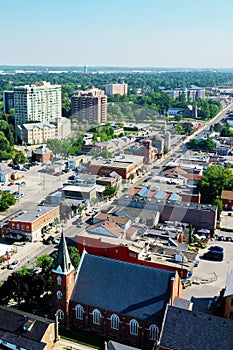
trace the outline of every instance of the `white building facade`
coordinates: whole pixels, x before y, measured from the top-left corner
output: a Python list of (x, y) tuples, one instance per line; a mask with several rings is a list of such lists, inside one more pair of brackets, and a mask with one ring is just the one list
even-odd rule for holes
[(61, 85), (52, 85), (48, 82), (42, 82), (35, 85), (28, 85), (16, 87), (14, 89), (14, 97), (15, 119), (15, 125), (18, 125), (29, 122), (48, 122), (52, 120), (52, 119), (61, 118)]

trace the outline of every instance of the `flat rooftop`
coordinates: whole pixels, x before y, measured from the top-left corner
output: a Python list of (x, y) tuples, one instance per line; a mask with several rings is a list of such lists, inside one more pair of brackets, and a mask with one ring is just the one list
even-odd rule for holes
[(32, 222), (38, 219), (38, 217), (40, 217), (52, 211), (56, 208), (60, 208), (57, 206), (52, 207), (44, 206), (39, 206), (37, 207), (32, 209), (28, 211), (23, 211), (13, 218), (10, 219), (11, 222), (20, 222), (18, 221), (27, 222)]
[(84, 186), (76, 185), (69, 185), (64, 187), (63, 187), (62, 191), (79, 192), (89, 193), (91, 191), (96, 189), (96, 185), (91, 185), (87, 186), (89, 185)]

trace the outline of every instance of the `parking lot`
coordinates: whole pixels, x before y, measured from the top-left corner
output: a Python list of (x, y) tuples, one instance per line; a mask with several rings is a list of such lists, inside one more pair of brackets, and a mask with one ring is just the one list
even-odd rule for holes
[[(201, 250), (199, 255), (200, 259), (200, 263), (199, 266), (194, 268), (193, 273), (192, 280), (194, 283), (190, 286), (183, 290), (183, 296), (185, 299), (198, 298), (210, 298), (219, 295), (219, 293), (225, 286), (226, 279), (227, 273), (233, 270), (233, 242), (219, 241), (214, 240), (209, 242), (207, 249)], [(222, 262), (214, 261), (202, 260), (201, 257), (207, 251), (210, 246), (216, 246), (216, 245), (220, 246), (224, 248), (224, 258)], [(233, 234), (226, 233), (225, 236), (231, 236), (233, 239)], [(218, 232), (219, 235), (225, 233)], [(201, 284), (195, 284), (195, 282), (199, 283)]]

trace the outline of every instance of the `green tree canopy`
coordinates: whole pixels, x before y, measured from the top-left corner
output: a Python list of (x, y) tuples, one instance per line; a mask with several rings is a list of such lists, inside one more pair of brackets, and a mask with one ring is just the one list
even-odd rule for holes
[(225, 168), (222, 166), (210, 166), (204, 173), (204, 175), (197, 185), (197, 187), (201, 194), (202, 202), (205, 203), (214, 204), (217, 198), (221, 196), (221, 193), (223, 189), (228, 190), (233, 190), (233, 174), (230, 168)]

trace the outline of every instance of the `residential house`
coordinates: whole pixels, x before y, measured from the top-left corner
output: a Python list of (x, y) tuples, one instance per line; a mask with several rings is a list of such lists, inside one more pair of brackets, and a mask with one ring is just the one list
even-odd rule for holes
[(36, 316), (19, 310), (7, 307), (0, 306), (0, 349), (12, 349), (14, 350), (19, 349), (30, 350), (34, 349), (39, 350), (49, 350), (54, 348), (54, 344), (58, 339), (58, 330), (55, 321)]
[(231, 349), (233, 342), (233, 321), (225, 319), (208, 314), (196, 311), (192, 311), (168, 305), (166, 309), (164, 320), (161, 333), (160, 339), (156, 347), (161, 350), (196, 350)]

